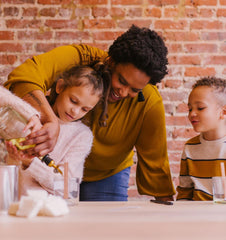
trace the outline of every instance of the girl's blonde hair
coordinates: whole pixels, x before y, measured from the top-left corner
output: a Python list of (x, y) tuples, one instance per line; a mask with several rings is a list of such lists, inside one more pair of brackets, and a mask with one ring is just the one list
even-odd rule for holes
[(92, 86), (92, 94), (98, 94), (103, 105), (103, 110), (100, 116), (99, 121), (100, 126), (106, 126), (106, 121), (108, 117), (107, 114), (107, 101), (110, 89), (111, 74), (106, 65), (101, 62), (95, 62), (88, 66), (86, 65), (74, 66), (61, 74), (54, 83), (51, 88), (49, 96), (47, 96), (48, 102), (49, 100), (50, 106), (54, 104), (58, 95), (56, 91), (56, 84), (59, 79), (64, 79), (64, 90), (68, 87), (81, 86)]

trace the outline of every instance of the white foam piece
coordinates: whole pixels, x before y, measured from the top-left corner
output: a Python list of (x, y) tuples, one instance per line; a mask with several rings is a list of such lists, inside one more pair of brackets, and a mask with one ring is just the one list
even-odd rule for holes
[(58, 196), (49, 195), (44, 201), (42, 208), (39, 214), (47, 216), (59, 216), (64, 215), (69, 213), (69, 209), (65, 200)]
[(31, 218), (37, 216), (38, 212), (39, 212), (43, 205), (43, 200), (39, 199), (36, 199), (32, 197), (28, 196), (22, 196), (20, 201), (19, 204), (19, 208), (16, 214), (18, 216), (22, 217), (26, 217)]

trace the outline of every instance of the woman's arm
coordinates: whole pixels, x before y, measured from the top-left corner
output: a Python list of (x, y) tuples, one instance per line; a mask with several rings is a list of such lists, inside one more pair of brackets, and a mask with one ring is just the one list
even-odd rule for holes
[(25, 95), (23, 99), (29, 103), (41, 112), (41, 122), (44, 123), (43, 127), (38, 131), (32, 133), (25, 139), (27, 140), (23, 142), (23, 145), (29, 145), (36, 144), (35, 148), (28, 149), (27, 148), (26, 153), (30, 155), (37, 154), (37, 152), (39, 156), (43, 156), (50, 152), (54, 149), (55, 144), (56, 144), (59, 133), (59, 124), (58, 119), (53, 111), (46, 98), (43, 92), (39, 90), (35, 90)]

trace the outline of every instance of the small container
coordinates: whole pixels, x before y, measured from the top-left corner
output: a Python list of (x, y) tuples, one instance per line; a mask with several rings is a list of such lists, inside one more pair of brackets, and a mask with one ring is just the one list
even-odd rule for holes
[(7, 213), (9, 207), (12, 202), (18, 201), (18, 166), (14, 165), (10, 165), (0, 164), (0, 213)]
[(226, 197), (225, 199), (226, 194), (225, 193), (225, 189), (224, 184), (226, 180), (225, 177), (219, 176), (215, 176), (217, 177), (212, 177), (213, 194), (213, 199), (214, 203), (224, 203), (225, 205), (226, 201)]
[(65, 179), (62, 175), (58, 174), (57, 173), (54, 179), (54, 194), (55, 196), (59, 196), (65, 199), (68, 205), (69, 206), (73, 206), (79, 203), (79, 188), (80, 184), (79, 182), (79, 178), (74, 177), (70, 178), (68, 178), (68, 184), (66, 184), (66, 189), (65, 186)]

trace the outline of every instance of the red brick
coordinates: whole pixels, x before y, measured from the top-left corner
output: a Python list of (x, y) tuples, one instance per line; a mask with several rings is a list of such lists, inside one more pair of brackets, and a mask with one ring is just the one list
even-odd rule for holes
[(109, 12), (108, 8), (105, 8), (101, 7), (103, 8), (98, 7), (94, 7), (92, 11), (92, 15), (96, 18), (97, 17), (106, 17), (109, 13)]
[(222, 5), (226, 5), (226, 0), (220, 0), (220, 4)]
[(58, 40), (63, 39), (67, 39), (65, 40), (70, 39), (75, 40), (76, 38), (76, 41), (80, 41), (89, 40), (90, 36), (90, 33), (89, 32), (79, 31), (75, 32), (75, 31), (73, 32), (69, 31), (65, 32), (67, 31), (59, 31), (61, 32), (56, 32), (56, 37)]
[(211, 56), (207, 58), (204, 59), (203, 62), (206, 66), (206, 64), (213, 65), (225, 65), (226, 63), (226, 54), (225, 52), (225, 56)]
[(75, 8), (74, 18), (77, 17), (75, 18), (80, 17), (86, 17), (91, 16), (91, 9), (90, 8), (86, 8), (82, 7), (84, 8)]
[(18, 35), (18, 39), (27, 40), (25, 39), (40, 40), (48, 40), (52, 38), (53, 34), (52, 32), (48, 32), (32, 31), (20, 31), (16, 34)]
[(127, 16), (132, 18), (135, 17), (141, 17), (142, 15), (142, 8), (130, 8), (128, 11), (128, 12)]
[(223, 23), (219, 21), (215, 20), (216, 21), (199, 20), (196, 20), (192, 22), (191, 21), (190, 26), (191, 30), (196, 29), (223, 29)]
[(181, 151), (182, 153), (184, 146), (184, 145), (186, 141), (187, 140), (181, 141), (183, 140), (177, 140), (179, 141), (176, 140), (172, 140), (174, 141), (169, 141), (167, 142), (167, 146), (168, 150)]
[(166, 116), (166, 124), (169, 126), (190, 126), (190, 123), (187, 117), (188, 116)]
[(148, 0), (148, 3), (151, 5), (161, 6), (168, 5), (177, 5), (179, 4), (179, 0)]
[(3, 13), (6, 18), (6, 16), (10, 16), (14, 17), (19, 15), (19, 11), (18, 7), (7, 7), (3, 8)]
[(108, 40), (112, 41), (114, 40), (124, 32), (107, 32), (103, 31), (105, 32), (93, 32), (92, 35), (95, 41), (96, 40)]
[(85, 5), (92, 5), (103, 4), (107, 4), (108, 2), (108, 0), (78, 0), (78, 3)]
[(77, 20), (46, 20), (45, 23), (46, 26), (49, 27), (53, 28), (54, 29), (77, 29), (78, 27), (79, 21)]
[(52, 50), (54, 48), (58, 47), (59, 45), (60, 44), (52, 43), (39, 43), (37, 44), (36, 45), (35, 50), (38, 52), (46, 52)]
[(168, 155), (170, 162), (175, 162), (180, 163), (181, 157), (181, 152), (169, 152)]
[(216, 70), (212, 67), (207, 68), (197, 67), (187, 67), (185, 70), (185, 71), (184, 75), (187, 76), (191, 77), (194, 76), (192, 77), (209, 76), (214, 76), (216, 74)]
[(200, 17), (209, 18), (209, 19), (215, 15), (215, 10), (211, 9), (200, 9)]
[(190, 53), (213, 53), (217, 52), (217, 45), (215, 44), (211, 44), (201, 43), (199, 44), (185, 44), (184, 49), (185, 47), (185, 52)]
[(181, 103), (177, 105), (176, 109), (176, 113), (188, 113), (188, 108), (187, 103)]
[(176, 89), (182, 86), (182, 81), (180, 80), (171, 79), (167, 79), (165, 82), (165, 87), (170, 88)]
[(202, 32), (201, 35), (201, 40), (210, 41), (215, 40), (220, 41), (224, 41), (226, 38), (226, 33), (225, 31), (223, 32)]
[(10, 31), (0, 31), (0, 40), (13, 40), (14, 38), (14, 32)]
[(39, 20), (22, 20), (13, 19), (9, 20), (6, 20), (6, 26), (9, 28), (23, 28), (21, 29), (26, 28), (39, 28), (41, 25), (41, 21)]
[(217, 0), (191, 0), (193, 1), (188, 0), (184, 3), (186, 4), (189, 3), (195, 6), (199, 6), (203, 5), (210, 6), (216, 6), (217, 4)]
[(84, 19), (84, 28), (87, 29), (103, 29), (110, 28), (110, 29), (115, 27), (116, 25), (115, 21), (113, 20), (103, 19), (99, 20), (101, 19)]
[(32, 16), (33, 17), (38, 15), (38, 8), (32, 7), (30, 8), (23, 8), (23, 12), (22, 15), (25, 16)]
[(143, 19), (143, 20), (138, 19), (134, 19), (132, 20), (119, 20), (118, 23), (118, 27), (122, 28), (127, 30), (127, 29), (131, 27), (132, 24), (134, 24), (140, 27), (149, 27), (151, 25), (152, 21), (153, 20), (147, 20)]
[(164, 11), (164, 17), (170, 18), (174, 17), (178, 17), (179, 15), (179, 9), (177, 8), (165, 8)]
[(182, 52), (182, 45), (180, 44), (174, 43), (176, 44), (167, 44), (167, 46), (169, 53), (177, 53)]
[(148, 8), (144, 10), (144, 12), (145, 16), (149, 17), (153, 17), (160, 18), (162, 15), (161, 9), (160, 8), (152, 7), (153, 8)]
[(143, 0), (111, 0), (111, 4), (114, 5), (141, 5), (143, 2)]
[(11, 65), (15, 63), (17, 59), (17, 56), (15, 55), (0, 55), (0, 64), (6, 65), (9, 64)]
[(40, 16), (51, 17), (55, 17), (57, 13), (57, 9), (55, 8), (44, 8), (39, 11)]
[(112, 7), (110, 10), (110, 14), (113, 18), (117, 17), (115, 18), (121, 18), (125, 16), (125, 9), (116, 7)]
[[(38, 0), (38, 4), (49, 5), (53, 5), (57, 4), (55, 5), (63, 4), (67, 4), (71, 3), (71, 0)], [(75, 4), (79, 2), (79, 0), (74, 0), (73, 3)]]
[(173, 115), (174, 109), (174, 104), (170, 103), (165, 103), (164, 105), (165, 113), (168, 114)]
[(201, 58), (198, 56), (172, 56), (168, 58), (169, 60), (169, 64), (185, 65), (199, 65), (201, 62)]
[(167, 41), (198, 41), (199, 39), (199, 33), (193, 32), (186, 32), (176, 31), (178, 32), (174, 31), (169, 31), (171, 32), (165, 32), (164, 35), (164, 39)]
[(218, 9), (217, 12), (217, 17), (226, 17), (226, 9)]
[(160, 90), (160, 93), (164, 101), (183, 101), (185, 96), (186, 96), (186, 95), (182, 89), (179, 93), (179, 91), (166, 91)]
[(13, 43), (0, 43), (0, 52), (22, 52), (23, 48), (21, 44)]
[(187, 21), (181, 20), (177, 21), (167, 20), (156, 20), (154, 24), (156, 30), (157, 29), (181, 29), (179, 30), (185, 29), (185, 26), (186, 28), (188, 24)]
[(35, 0), (1, 0), (1, 4), (5, 3), (8, 4), (34, 4), (35, 2)]
[(180, 138), (184, 138), (189, 139), (197, 135), (197, 132), (194, 131), (192, 127), (190, 128), (174, 128), (173, 132), (172, 133), (172, 138), (175, 139)]

